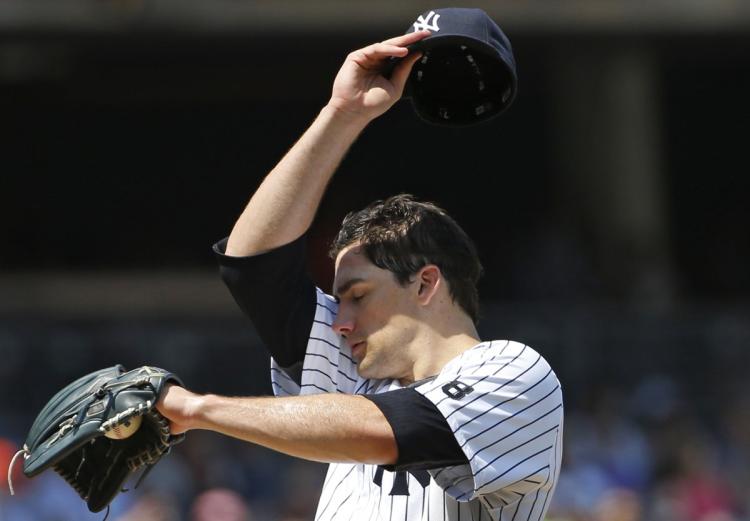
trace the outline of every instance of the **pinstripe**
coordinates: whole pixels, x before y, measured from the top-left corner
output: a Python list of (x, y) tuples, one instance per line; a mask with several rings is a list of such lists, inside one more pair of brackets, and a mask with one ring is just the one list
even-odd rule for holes
[(353, 383), (356, 383), (357, 381), (356, 379), (349, 376), (340, 370), (337, 370), (337, 373)]
[(331, 521), (335, 518), (343, 505), (352, 497), (353, 493), (354, 492), (350, 492), (350, 493), (339, 505), (334, 512), (333, 516), (331, 517)]
[(376, 512), (379, 512), (380, 510), (381, 505), (382, 501), (382, 495), (383, 497), (382, 489), (378, 495), (378, 507)]
[(537, 452), (518, 462), (514, 465), (508, 469), (491, 480), (475, 488), (475, 492), (487, 486), (496, 481), (505, 475), (509, 472), (532, 458), (541, 454), (551, 449), (552, 445)]
[[(554, 467), (550, 468), (550, 476), (547, 482), (554, 477), (556, 477), (558, 469), (557, 463), (559, 457), (558, 452), (559, 438), (560, 434), (559, 431), (557, 433), (558, 443), (555, 444), (555, 456), (553, 459)], [(541, 521), (542, 517), (546, 511), (548, 499), (551, 497), (552, 489), (545, 493), (545, 497), (540, 514), (537, 519), (537, 521)]]
[[(551, 467), (549, 472), (547, 478), (544, 482), (544, 484), (537, 489), (536, 497), (527, 517), (527, 521), (530, 521), (534, 508), (536, 505), (540, 493), (544, 493), (545, 501), (546, 505), (546, 499), (548, 492), (543, 489), (549, 482), (552, 478), (553, 474)], [(544, 504), (543, 507), (544, 509)]]
[(314, 372), (320, 374), (329, 380), (334, 386), (338, 386), (337, 382), (329, 375), (323, 371), (313, 368), (305, 368), (301, 371), (304, 373), (309, 372)]
[(427, 521), (430, 521), (431, 512), (432, 508), (431, 507), (431, 495), (433, 488), (434, 487), (428, 486), (426, 490), (427, 500)]
[[(378, 503), (378, 507), (375, 509), (373, 504), (371, 508), (372, 514), (368, 521), (370, 521), (376, 517), (379, 511), (379, 507), (382, 494), (379, 493), (377, 499)], [(372, 474), (369, 479), (368, 487), (368, 491), (372, 491), (373, 487), (373, 483), (374, 477), (377, 467), (371, 464)], [(374, 503), (374, 498), (369, 502)], [(370, 507), (369, 503), (367, 507)]]
[(516, 504), (516, 508), (512, 517), (510, 521), (515, 521), (515, 518), (518, 513), (519, 509), (520, 510), (523, 499), (520, 499)]
[[(541, 354), (534, 363), (522, 372), (510, 380), (505, 381), (500, 385), (491, 391), (486, 392), (479, 395), (452, 411), (449, 416), (471, 404), (485, 397), (489, 394), (495, 393), (501, 390), (505, 387), (513, 383), (523, 376), (532, 369), (541, 358)], [(507, 363), (494, 373), (483, 378), (474, 384), (475, 385), (488, 377), (496, 375), (512, 362)], [(473, 421), (476, 417), (475, 417), (468, 421)], [(515, 357), (512, 361), (515, 361)]]
[(359, 394), (363, 387), (367, 387), (369, 384), (370, 380), (369, 379), (367, 380), (363, 380), (359, 387), (355, 390), (354, 394)]
[(273, 384), (281, 390), (287, 395), (292, 396), (296, 395), (298, 393), (292, 392), (291, 392), (283, 387), (282, 385), (277, 382), (272, 382)]
[[(404, 496), (405, 502), (405, 506), (404, 521), (408, 521), (409, 507), (409, 496)], [(411, 475), (408, 473), (406, 474), (407, 484), (407, 491), (408, 489), (409, 483)]]
[[(514, 362), (526, 349), (526, 346), (524, 345), (522, 350), (511, 361), (507, 362), (501, 367), (493, 373), (486, 375), (475, 382), (471, 382), (475, 385), (482, 382), (488, 378), (494, 376), (504, 369), (510, 364)], [(505, 351), (505, 348), (510, 345), (510, 340), (508, 340), (500, 351), (500, 352), (497, 356), (499, 359)], [(484, 365), (492, 359), (489, 358), (482, 362), (481, 366), (470, 373), (475, 374), (479, 371), (480, 367), (484, 367)], [(447, 396), (434, 405), (439, 405), (449, 398)], [(490, 341), (490, 346), (492, 343)]]
[(345, 482), (346, 478), (348, 478), (351, 473), (355, 468), (353, 465), (348, 472), (341, 478), (332, 491), (329, 496), (326, 505), (317, 517), (319, 518), (323, 518), (323, 515), (331, 503), (331, 501), (335, 495), (339, 487)]
[(297, 383), (284, 371), (280, 369), (275, 367), (271, 367), (271, 371), (276, 373), (282, 376), (287, 380), (295, 384)]
[[(312, 340), (319, 341), (328, 345), (332, 347), (337, 351), (340, 353), (340, 346), (326, 339), (320, 337), (316, 337), (310, 336), (309, 340)], [(342, 353), (341, 354), (341, 355), (350, 360), (352, 359)]]
[[(518, 480), (506, 486), (506, 488), (509, 488), (516, 484), (524, 481), (528, 481), (529, 477), (537, 475), (541, 472), (545, 470), (549, 470), (551, 465), (546, 465), (528, 474), (526, 477), (518, 479)], [(515, 491), (511, 491), (517, 494), (524, 495), (520, 493)], [(537, 484), (541, 482), (535, 482), (531, 481), (531, 483), (535, 483)], [(549, 472), (548, 475), (549, 477)]]
[(485, 446), (478, 449), (469, 459), (469, 463), (480, 453), (486, 449), (494, 445), (503, 441), (509, 437), (530, 426), (537, 422), (546, 417), (557, 410), (562, 407), (561, 403), (554, 408), (542, 415), (527, 423), (513, 431)]
[[(468, 350), (463, 353), (456, 359), (448, 365), (453, 365), (462, 363), (463, 359), (471, 354), (473, 354), (474, 350), (480, 346), (487, 347), (483, 344), (485, 343), (481, 343)], [(433, 387), (426, 391), (424, 391), (424, 395), (430, 393), (440, 389), (441, 385), (437, 385)], [(452, 374), (456, 376), (460, 373), (456, 369)], [(433, 379), (432, 379), (426, 383), (431, 383)], [(460, 370), (460, 364), (459, 367)]]
[[(515, 396), (497, 404), (492, 407), (487, 409), (473, 418), (465, 422), (455, 430), (459, 429), (469, 423), (471, 423), (480, 417), (483, 416), (492, 410), (502, 405), (504, 405), (516, 399), (520, 396), (525, 395), (532, 389), (544, 381), (551, 373), (551, 369), (544, 377), (527, 389), (520, 392)], [(466, 440), (462, 446), (508, 419), (515, 417), (519, 413), (529, 409), (541, 401), (540, 399), (537, 402), (507, 417), (493, 425), (466, 439)], [(551, 392), (541, 399), (543, 400), (560, 388), (558, 384)]]
[(330, 392), (330, 390), (328, 389), (323, 388), (315, 384), (311, 383), (305, 383), (300, 386), (301, 388), (312, 387), (326, 393)]
[(537, 521), (541, 521), (544, 514), (545, 514), (547, 506), (547, 501), (548, 501), (550, 497), (550, 493), (546, 493), (544, 501), (538, 517), (537, 516)]
[[(472, 372), (471, 374), (475, 374), (484, 367), (484, 365), (491, 359), (487, 358), (476, 368)], [(485, 348), (485, 350), (488, 350), (492, 348), (494, 341), (491, 341)], [(509, 341), (505, 344), (509, 343)]]
[(337, 311), (334, 311), (334, 310), (319, 302), (317, 302), (316, 305), (327, 310), (328, 311), (332, 314), (335, 315), (337, 314)]
[(527, 521), (530, 519), (539, 497), (540, 489), (537, 489), (536, 492), (534, 500), (529, 510), (528, 516), (527, 517)]
[[(437, 385), (429, 390), (424, 392), (424, 394), (427, 394), (435, 391), (441, 388), (442, 384), (441, 385)], [(501, 356), (505, 349), (510, 343), (510, 341), (506, 341), (506, 343), (503, 347), (501, 351), (497, 356)], [(449, 397), (445, 397), (434, 404), (438, 407), (442, 402), (448, 398)], [(486, 378), (493, 375), (487, 375), (487, 376), (477, 381), (476, 383), (478, 383), (482, 381)], [(485, 350), (489, 349), (489, 346), (485, 346), (486, 348)], [(470, 350), (466, 352), (464, 354), (468, 353), (472, 351)], [(527, 346), (524, 346), (524, 350), (525, 348)], [(490, 342), (491, 346), (492, 342)], [(456, 375), (458, 374), (457, 372)]]
[(368, 384), (363, 394), (368, 394), (374, 390), (378, 385), (379, 383), (378, 381), (368, 380)]
[(281, 384), (274, 375), (280, 375), (284, 376), (287, 380), (295, 386), (299, 385), (291, 379), (285, 372), (275, 367), (271, 367), (272, 384), (282, 390), (285, 394), (290, 395), (295, 395), (298, 393), (290, 391)]
[(339, 366), (337, 363), (331, 360), (325, 355), (320, 353), (316, 353), (308, 352), (305, 357), (316, 357), (325, 359), (328, 363), (334, 367), (338, 368)]
[(499, 455), (489, 462), (483, 467), (476, 471), (476, 476), (483, 470), (499, 459), (516, 450), (538, 439), (547, 434), (557, 427), (553, 427), (546, 431), (541, 433), (533, 438), (527, 440), (522, 443), (521, 444), (509, 449), (505, 452)]

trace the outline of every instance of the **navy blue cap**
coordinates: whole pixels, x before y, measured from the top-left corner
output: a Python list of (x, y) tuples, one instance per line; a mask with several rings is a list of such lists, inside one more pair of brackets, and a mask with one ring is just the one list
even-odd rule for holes
[(407, 82), (404, 96), (410, 98), (418, 115), (428, 122), (444, 125), (468, 125), (489, 120), (505, 111), (514, 100), (517, 89), (516, 65), (510, 42), (497, 24), (482, 9), (466, 8), (443, 8), (428, 11), (420, 15), (405, 33), (428, 29), (432, 35), (409, 46), (410, 50), (422, 51), (424, 55), (414, 66)]

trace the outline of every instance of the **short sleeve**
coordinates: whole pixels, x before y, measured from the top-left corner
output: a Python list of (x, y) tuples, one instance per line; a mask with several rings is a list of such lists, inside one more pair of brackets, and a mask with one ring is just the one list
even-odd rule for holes
[(390, 465), (380, 465), (384, 469), (389, 471), (412, 470), (425, 470), (466, 463), (465, 455), (459, 446), (450, 427), (441, 413), (432, 402), (411, 387), (407, 387), (363, 396), (372, 401), (381, 411), (390, 425), (394, 435), (398, 451), (397, 461)]
[(453, 466), (430, 472), (434, 480), (451, 496), (461, 502), (480, 497), (492, 508), (508, 504), (537, 489), (550, 489), (556, 481), (560, 462), (563, 421), (563, 411), (561, 387), (557, 377), (543, 357), (532, 348), (516, 342), (495, 341), (480, 344), (449, 363), (433, 381), (418, 386), (416, 390), (432, 401), (445, 418), (468, 461), (468, 465)]
[(290, 368), (301, 365), (315, 306), (315, 287), (305, 268), (305, 234), (294, 241), (264, 253), (243, 257), (233, 257), (225, 254), (227, 238), (213, 245), (221, 276), (241, 310), (250, 319), (268, 351), (283, 367)]

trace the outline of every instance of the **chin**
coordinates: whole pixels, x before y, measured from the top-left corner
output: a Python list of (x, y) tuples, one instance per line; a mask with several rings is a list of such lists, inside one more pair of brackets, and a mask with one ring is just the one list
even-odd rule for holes
[(357, 371), (359, 375), (363, 378), (368, 379), (379, 379), (384, 377), (379, 375), (376, 370), (372, 365), (368, 363), (366, 359), (361, 360), (363, 361), (358, 362), (357, 367)]
[(363, 366), (361, 361), (357, 365), (356, 369), (358, 374), (363, 378), (373, 378), (373, 377), (370, 373), (367, 366)]
[(360, 377), (367, 379), (377, 380), (394, 378), (391, 374), (387, 374), (383, 369), (379, 370), (375, 367), (364, 365), (364, 366), (360, 363), (357, 367), (357, 371)]

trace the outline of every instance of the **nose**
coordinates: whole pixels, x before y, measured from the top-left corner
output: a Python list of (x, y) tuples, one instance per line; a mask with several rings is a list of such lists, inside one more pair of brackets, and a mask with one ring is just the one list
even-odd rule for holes
[(339, 312), (336, 317), (331, 326), (335, 333), (339, 335), (344, 338), (351, 334), (354, 328), (354, 324), (352, 319), (343, 313), (339, 307)]

